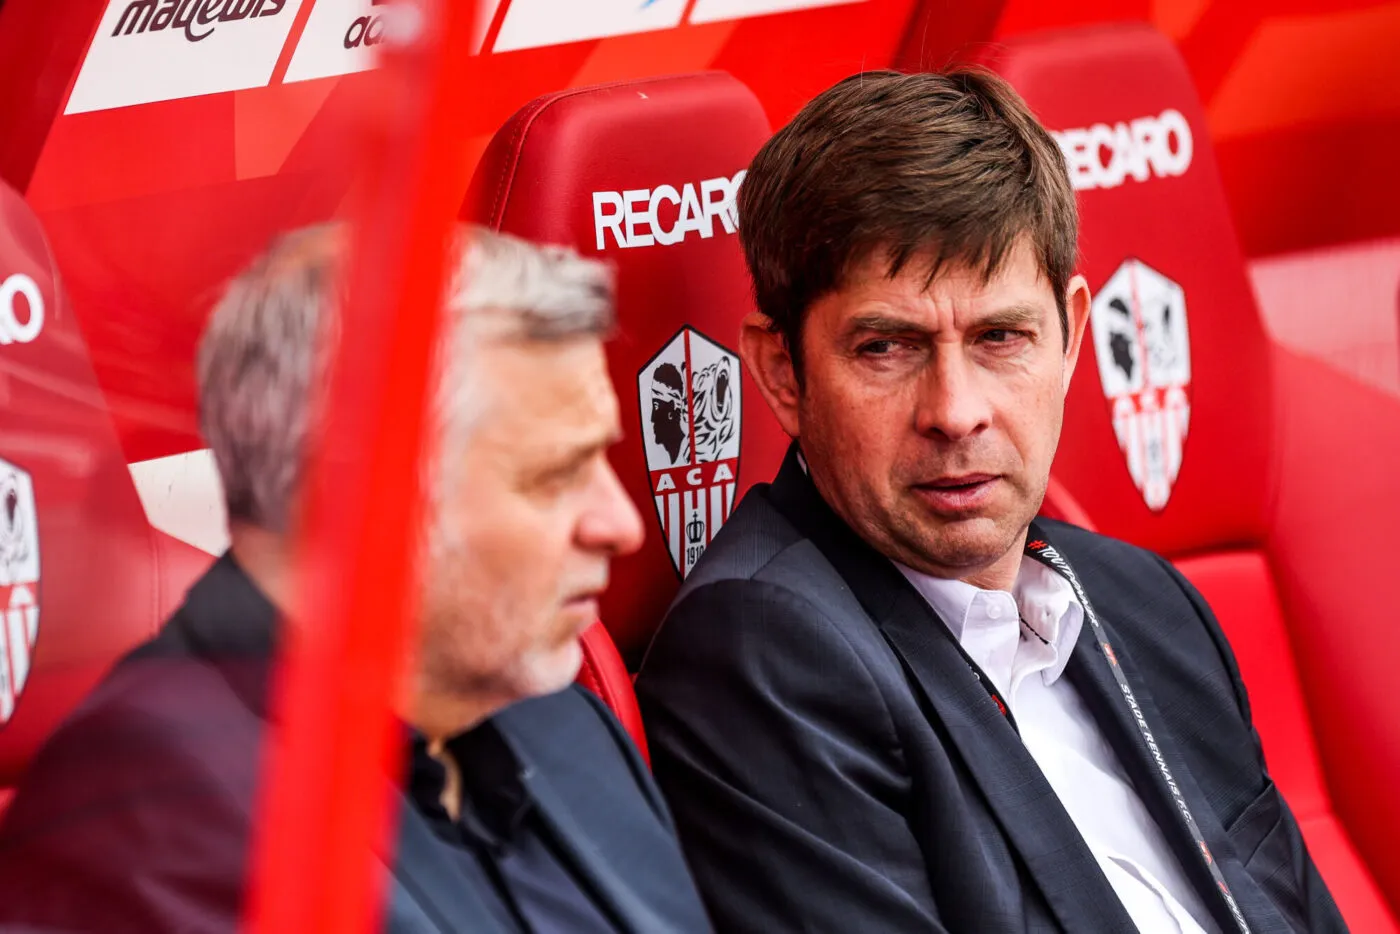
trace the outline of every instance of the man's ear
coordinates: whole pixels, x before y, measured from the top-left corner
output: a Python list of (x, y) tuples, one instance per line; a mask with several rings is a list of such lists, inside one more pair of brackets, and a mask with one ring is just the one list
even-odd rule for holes
[(1068, 334), (1068, 340), (1066, 348), (1066, 363), (1063, 379), (1063, 391), (1068, 391), (1081, 349), (1083, 338), (1090, 318), (1091, 297), (1087, 282), (1082, 275), (1074, 275), (1067, 286), (1066, 303), (1066, 311)]
[(794, 365), (783, 336), (772, 328), (770, 318), (757, 312), (748, 315), (742, 323), (740, 337), (740, 357), (783, 430), (794, 439), (800, 437), (799, 399), (800, 395)]

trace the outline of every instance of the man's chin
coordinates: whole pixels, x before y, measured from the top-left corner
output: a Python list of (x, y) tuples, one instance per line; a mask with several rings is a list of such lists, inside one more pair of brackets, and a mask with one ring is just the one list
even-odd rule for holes
[(1016, 543), (1016, 536), (1008, 533), (1005, 524), (988, 517), (977, 516), (958, 520), (941, 522), (937, 528), (909, 538), (904, 544), (910, 556), (898, 559), (912, 567), (942, 576), (961, 576), (965, 572), (975, 571), (1002, 558)]
[(537, 696), (555, 693), (569, 686), (576, 679), (583, 661), (581, 644), (577, 638), (571, 638), (550, 649), (537, 651), (522, 659), (518, 671), (522, 692), (528, 696)]

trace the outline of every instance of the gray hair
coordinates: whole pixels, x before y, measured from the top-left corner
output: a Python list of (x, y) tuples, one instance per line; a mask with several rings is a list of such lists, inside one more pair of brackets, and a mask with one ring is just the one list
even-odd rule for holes
[[(287, 530), (316, 404), (313, 388), (322, 384), (328, 355), (322, 351), (338, 332), (348, 236), (342, 224), (305, 228), (281, 236), (228, 285), (214, 309), (200, 345), (197, 365), (200, 425), (218, 466), (230, 520), (244, 521), (275, 531)], [(606, 334), (614, 324), (614, 290), (612, 269), (562, 246), (541, 246), (476, 226), (460, 225), (451, 243), (443, 328), (439, 337), (437, 411), (443, 443), (460, 441), (489, 401), (471, 378), (470, 356), (484, 343), (495, 340), (555, 341)]]

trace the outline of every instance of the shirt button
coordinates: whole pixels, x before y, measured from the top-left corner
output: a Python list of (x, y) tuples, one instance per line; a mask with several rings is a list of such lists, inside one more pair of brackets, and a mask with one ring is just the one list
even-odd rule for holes
[(993, 620), (997, 620), (1001, 618), (1002, 614), (1002, 608), (998, 603), (994, 602), (988, 606), (986, 613), (988, 617)]

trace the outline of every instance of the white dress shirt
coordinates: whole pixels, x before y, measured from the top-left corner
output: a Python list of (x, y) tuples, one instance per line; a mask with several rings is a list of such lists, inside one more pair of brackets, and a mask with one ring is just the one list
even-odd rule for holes
[(1083, 626), (1083, 611), (1069, 583), (1034, 560), (1023, 559), (1013, 593), (982, 590), (966, 582), (936, 578), (897, 565), (944, 621), (970, 657), (992, 681), (1014, 714), (1024, 743), (1075, 824), (1134, 923), (1143, 934), (1204, 934), (1217, 928), (1084, 703), (1063, 674)]

